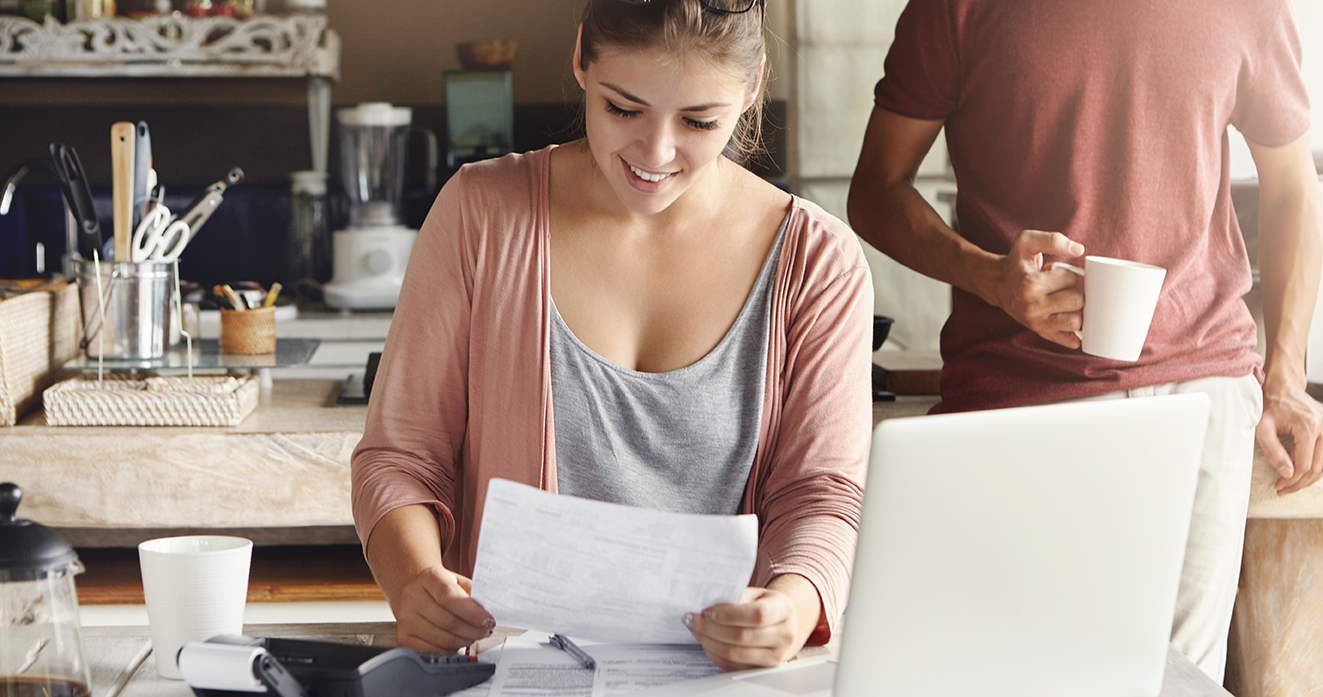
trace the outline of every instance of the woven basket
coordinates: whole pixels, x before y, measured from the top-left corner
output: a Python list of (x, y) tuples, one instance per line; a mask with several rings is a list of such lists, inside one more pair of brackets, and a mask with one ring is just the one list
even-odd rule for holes
[(263, 354), (274, 353), (276, 349), (276, 323), (274, 306), (248, 310), (221, 310), (221, 328), (220, 341), (223, 354)]
[(80, 336), (77, 286), (64, 284), (47, 291), (37, 291), (0, 301), (0, 426), (13, 426), (36, 403), (43, 389), (55, 381), (63, 364), (77, 356)]
[(133, 378), (120, 374), (108, 375), (100, 382), (91, 374), (56, 384), (45, 391), (44, 398), (47, 424), (53, 426), (237, 426), (255, 409), (259, 401), (259, 380), (254, 376), (163, 377)]

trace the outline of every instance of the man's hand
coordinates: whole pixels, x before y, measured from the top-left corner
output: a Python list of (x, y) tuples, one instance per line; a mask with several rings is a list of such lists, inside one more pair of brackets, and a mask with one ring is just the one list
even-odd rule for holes
[[(1323, 477), (1323, 407), (1305, 392), (1301, 385), (1278, 385), (1270, 380), (1265, 383), (1263, 413), (1257, 428), (1257, 437), (1268, 461), (1280, 474), (1276, 489), (1279, 495), (1295, 492), (1309, 486)], [(1288, 453), (1281, 440), (1281, 435), (1291, 435), (1294, 444), (1293, 453)]]
[(472, 583), (469, 578), (453, 573), (438, 565), (425, 569), (400, 589), (391, 603), (397, 622), (397, 642), (404, 647), (426, 652), (455, 651), (490, 635), (495, 625), (494, 619), (470, 596)]
[(1083, 294), (1077, 287), (1077, 276), (1066, 270), (1044, 269), (1044, 254), (1072, 258), (1084, 255), (1084, 246), (1057, 232), (1024, 230), (1017, 237), (1006, 256), (1000, 258), (993, 266), (993, 271), (980, 285), (981, 295), (989, 302), (1002, 309), (1019, 322), (1042, 337), (1067, 348), (1079, 349), (1082, 341), (1073, 333), (1082, 327)]

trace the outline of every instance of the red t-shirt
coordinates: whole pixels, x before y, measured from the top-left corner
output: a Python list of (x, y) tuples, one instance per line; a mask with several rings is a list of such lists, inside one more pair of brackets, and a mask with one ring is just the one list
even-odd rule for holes
[(1251, 269), (1230, 198), (1227, 124), (1234, 124), (1248, 139), (1269, 147), (1290, 144), (1309, 128), (1308, 100), (1299, 68), (1301, 49), (1290, 0), (912, 0), (900, 18), (875, 96), (879, 108), (912, 118), (943, 121), (958, 190), (956, 212), (961, 235), (987, 251), (1004, 254), (1022, 229), (1059, 231), (1084, 245), (1088, 254), (1123, 258), (1164, 267), (1168, 272), (1143, 353), (1135, 364), (1097, 358), (1050, 343), (972, 294), (955, 289), (952, 313), (941, 335), (943, 361), (941, 412), (1006, 407), (1212, 376), (1239, 376), (1259, 371), (1255, 324), (1241, 297), (1252, 288)]

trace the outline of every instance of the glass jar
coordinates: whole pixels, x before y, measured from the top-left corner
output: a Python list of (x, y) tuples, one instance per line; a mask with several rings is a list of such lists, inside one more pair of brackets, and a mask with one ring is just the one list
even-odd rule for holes
[(330, 279), (332, 270), (327, 201), (327, 173), (314, 171), (301, 171), (292, 173), (291, 201), (292, 205), (290, 241), (283, 283), (289, 289), (300, 289), (305, 282), (323, 283)]
[(7, 697), (90, 697), (90, 675), (82, 651), (77, 599), (73, 577), (84, 570), (70, 546), (49, 529), (30, 520), (17, 519), (16, 514), (23, 492), (14, 483), (0, 484), (0, 695)]

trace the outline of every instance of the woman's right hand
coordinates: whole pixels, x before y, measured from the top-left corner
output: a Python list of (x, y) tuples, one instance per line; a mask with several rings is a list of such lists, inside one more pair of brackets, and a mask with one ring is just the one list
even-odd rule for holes
[(439, 564), (424, 569), (398, 589), (391, 605), (397, 621), (397, 641), (400, 646), (420, 651), (435, 652), (453, 652), (491, 635), (495, 625), (493, 617), (470, 597), (472, 582), (469, 578), (451, 572)]

